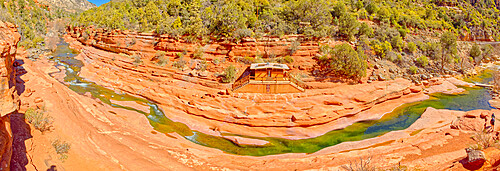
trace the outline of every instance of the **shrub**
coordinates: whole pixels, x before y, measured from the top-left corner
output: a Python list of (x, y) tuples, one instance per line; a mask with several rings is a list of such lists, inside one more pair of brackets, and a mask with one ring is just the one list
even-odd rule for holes
[(481, 59), (478, 59), (481, 55), (482, 52), (480, 46), (478, 44), (474, 44), (471, 49), (469, 53), (469, 54), (476, 62), (477, 63), (481, 62)]
[(241, 57), (237, 58), (238, 61), (245, 64), (252, 64), (254, 62), (254, 58), (246, 56), (246, 57), (241, 58), (243, 57)]
[(141, 55), (135, 54), (133, 54), (132, 57), (134, 59), (133, 63), (135, 67), (136, 65), (136, 67), (144, 62), (142, 60), (140, 56)]
[(69, 151), (71, 146), (68, 142), (62, 141), (61, 141), (58, 139), (55, 140), (51, 142), (52, 145), (56, 151), (56, 153), (60, 155), (60, 160), (64, 160), (63, 161), (68, 158), (67, 154)]
[(425, 56), (420, 56), (420, 57), (416, 59), (417, 64), (422, 67), (426, 67), (427, 66), (429, 61), (427, 57)]
[(424, 48), (421, 50), (424, 51), (426, 55), (430, 57), (432, 59), (436, 60), (440, 58), (442, 53), (441, 54), (441, 49), (442, 49), (439, 43), (433, 42), (430, 42), (426, 43)]
[(168, 58), (167, 60), (165, 56), (160, 56), (162, 57), (159, 57), (157, 62), (156, 65), (164, 67), (162, 66), (165, 66), (167, 63), (168, 65)]
[(216, 65), (218, 65), (220, 62), (220, 60), (218, 59), (214, 59), (212, 62)]
[(472, 139), (477, 143), (471, 147), (476, 150), (480, 150), (485, 149), (489, 147), (493, 147), (497, 145), (494, 140), (492, 136), (484, 130), (483, 131), (479, 131), (473, 134)]
[(187, 62), (182, 58), (184, 58), (184, 54), (182, 53), (177, 53), (177, 57), (180, 59), (172, 64), (175, 68), (182, 70), (183, 70)]
[(202, 46), (199, 46), (195, 51), (193, 55), (193, 59), (203, 59), (203, 57), (204, 51)]
[(360, 27), (359, 30), (358, 36), (366, 35), (368, 37), (372, 38), (374, 36), (374, 32), (373, 30), (367, 23), (363, 22)]
[(256, 63), (264, 63), (265, 62), (263, 58), (262, 60), (262, 57), (256, 56), (258, 57), (255, 57), (253, 62)]
[(398, 31), (402, 38), (405, 38), (407, 34), (407, 30), (402, 28), (398, 29)]
[(230, 65), (230, 66), (226, 68), (223, 75), (222, 74), (222, 79), (220, 80), (224, 83), (227, 83), (232, 82), (235, 78), (236, 72), (236, 68), (232, 65)]
[(176, 54), (177, 58), (183, 59), (184, 55), (184, 53), (180, 53), (180, 52)]
[(277, 58), (276, 57), (275, 62), (280, 63), (292, 63), (294, 61), (292, 57), (288, 56), (286, 56), (284, 57)]
[(291, 43), (290, 47), (288, 47), (289, 54), (292, 55), (298, 50), (300, 49), (300, 45), (301, 45), (299, 41), (295, 41)]
[(172, 64), (175, 68), (182, 70), (183, 70), (187, 62), (182, 59), (178, 61), (177, 61)]
[(490, 60), (489, 59), (493, 51), (493, 46), (490, 44), (486, 44), (488, 45), (483, 45), (481, 49), (482, 49), (483, 58)]
[(52, 127), (53, 120), (51, 116), (46, 115), (44, 110), (38, 110), (33, 108), (29, 108), (25, 113), (25, 119), (35, 127), (35, 128), (43, 133), (46, 131), (49, 131)]
[[(367, 19), (368, 18), (368, 14), (366, 10), (363, 8), (361, 9), (357, 12), (357, 13), (359, 17), (357, 18), (362, 19)], [(362, 1), (357, 1), (360, 2)]]
[(348, 171), (376, 171), (377, 169), (377, 168), (371, 165), (371, 157), (364, 159), (360, 157), (359, 160), (353, 161), (349, 161), (349, 164), (343, 165), (340, 167)]
[(369, 2), (366, 6), (365, 8), (370, 15), (378, 12), (379, 8), (377, 4), (374, 3), (376, 2)]
[(373, 47), (376, 54), (381, 58), (385, 58), (386, 56), (392, 49), (391, 43), (385, 41), (381, 43), (376, 40), (371, 42), (372, 46)]
[(394, 63), (398, 61), (398, 56), (395, 52), (391, 51), (390, 51), (386, 54), (386, 58), (384, 59), (390, 60), (388, 61), (394, 62)]
[(358, 34), (359, 30), (360, 24), (355, 17), (348, 13), (347, 13), (340, 16), (339, 21), (339, 33), (343, 36), (345, 36), (348, 40), (349, 41), (353, 41), (355, 40), (354, 35)]
[(156, 56), (152, 59), (156, 60), (156, 65), (161, 66), (166, 66), (164, 65), (168, 64), (168, 58), (166, 56), (166, 52), (162, 51), (158, 51), (155, 55)]
[(332, 48), (329, 46), (325, 44), (326, 45), (321, 45), (319, 49), (319, 52), (325, 54), (330, 53), (330, 52)]
[(328, 59), (326, 56), (322, 57), (318, 60), (318, 65), (322, 67), (326, 72), (325, 74), (332, 74), (336, 76), (341, 76), (345, 77), (349, 79), (358, 79), (366, 75), (366, 70), (367, 65), (366, 58), (363, 52), (357, 53), (349, 44), (343, 43), (345, 44), (338, 45), (333, 48), (333, 50), (329, 50)]
[(134, 38), (132, 38), (130, 42), (127, 43), (127, 47), (130, 46), (132, 46), (136, 44), (136, 39)]
[(419, 47), (417, 48), (424, 52), (428, 51), (427, 50), (427, 44), (423, 43), (425, 42), (417, 41), (416, 45)]
[(233, 32), (233, 38), (238, 40), (242, 38), (248, 37), (252, 37), (254, 33), (253, 32), (251, 29), (238, 29)]
[(392, 47), (398, 51), (399, 52), (401, 52), (404, 45), (402, 38), (400, 36), (396, 36), (391, 39), (391, 43)]
[(416, 47), (417, 48), (415, 43), (411, 42), (410, 41), (407, 45), (407, 49), (410, 53), (414, 53), (416, 51)]
[(290, 56), (286, 56), (282, 59), (284, 59), (285, 63), (290, 63), (294, 62), (294, 59)]
[(412, 74), (416, 74), (417, 73), (417, 69), (419, 69), (415, 66), (411, 66), (409, 69), (410, 73)]

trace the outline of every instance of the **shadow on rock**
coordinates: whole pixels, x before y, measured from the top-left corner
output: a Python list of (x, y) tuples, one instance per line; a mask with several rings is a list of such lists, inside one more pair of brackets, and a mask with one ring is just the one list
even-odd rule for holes
[(21, 76), (25, 75), (27, 72), (22, 65), (24, 64), (24, 61), (21, 59), (16, 59), (13, 65), (14, 65), (16, 73), (16, 88), (18, 95), (21, 95), (25, 90), (25, 81), (21, 79)]
[(482, 168), (486, 161), (485, 155), (484, 152), (483, 152), (479, 150), (475, 150), (471, 148), (466, 148), (467, 156), (467, 157), (459, 161), (462, 165), (465, 168), (469, 170), (477, 170), (481, 168)]
[(53, 165), (48, 169), (46, 170), (48, 171), (57, 171), (57, 167), (54, 165)]
[(27, 154), (26, 144), (26, 140), (32, 138), (30, 126), (25, 122), (24, 114), (20, 113), (15, 113), (11, 115), (11, 127), (13, 134), (12, 156), (11, 161), (11, 170), (15, 170), (17, 171), (22, 170), (26, 170), (26, 165), (30, 164), (29, 163), (29, 160)]

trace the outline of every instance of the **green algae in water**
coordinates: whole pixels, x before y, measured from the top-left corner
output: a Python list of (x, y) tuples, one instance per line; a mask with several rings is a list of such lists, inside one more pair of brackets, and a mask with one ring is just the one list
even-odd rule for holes
[[(78, 76), (80, 69), (84, 64), (80, 61), (73, 58), (77, 53), (69, 49), (67, 44), (60, 44), (55, 52), (56, 56), (53, 60), (62, 66), (66, 67), (66, 76), (64, 80), (67, 84), (69, 88), (78, 93), (83, 94), (89, 91), (94, 98), (98, 98), (105, 103), (115, 107), (135, 111), (146, 116), (155, 130), (164, 133), (176, 133), (195, 143), (212, 148), (216, 148), (228, 153), (240, 155), (261, 156), (288, 153), (312, 153), (320, 150), (343, 142), (352, 141), (357, 141), (382, 135), (388, 132), (407, 128), (419, 118), (426, 108), (431, 107), (439, 109), (445, 109), (466, 111), (478, 109), (492, 109), (488, 102), (491, 99), (487, 89), (481, 88), (464, 88), (468, 91), (463, 94), (456, 95), (434, 94), (427, 100), (402, 105), (392, 112), (385, 115), (380, 120), (373, 120), (357, 122), (343, 129), (329, 131), (325, 134), (317, 137), (307, 139), (291, 140), (282, 138), (266, 137), (259, 137), (231, 134), (225, 134), (268, 141), (269, 143), (260, 146), (254, 145), (240, 145), (221, 137), (209, 135), (189, 129), (187, 125), (179, 122), (175, 122), (165, 117), (162, 110), (154, 103), (149, 100), (125, 94), (119, 94), (112, 90), (108, 89), (86, 80)], [(150, 108), (149, 113), (144, 112), (133, 108), (112, 103), (110, 99), (121, 101), (133, 101), (139, 104), (147, 104)], [(489, 71), (465, 80), (475, 82), (486, 82), (492, 79)]]

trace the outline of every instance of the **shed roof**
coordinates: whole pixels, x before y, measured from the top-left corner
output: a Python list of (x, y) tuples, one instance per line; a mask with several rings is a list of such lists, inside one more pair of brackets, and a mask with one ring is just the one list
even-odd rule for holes
[(289, 68), (286, 64), (272, 63), (253, 63), (255, 64), (251, 64), (250, 69), (254, 69), (252, 70), (259, 69), (264, 69), (268, 68), (279, 69), (289, 70)]

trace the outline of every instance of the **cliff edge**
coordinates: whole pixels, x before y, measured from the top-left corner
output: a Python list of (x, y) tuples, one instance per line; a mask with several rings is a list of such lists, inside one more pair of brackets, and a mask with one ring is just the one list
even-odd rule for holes
[(17, 31), (15, 24), (0, 22), (0, 157), (0, 170), (8, 170), (9, 168), (12, 151), (12, 133), (10, 125), (10, 114), (19, 109), (19, 98), (15, 86), (16, 85), (14, 67), (15, 56), (17, 51), (17, 44), (20, 39), (20, 35)]

